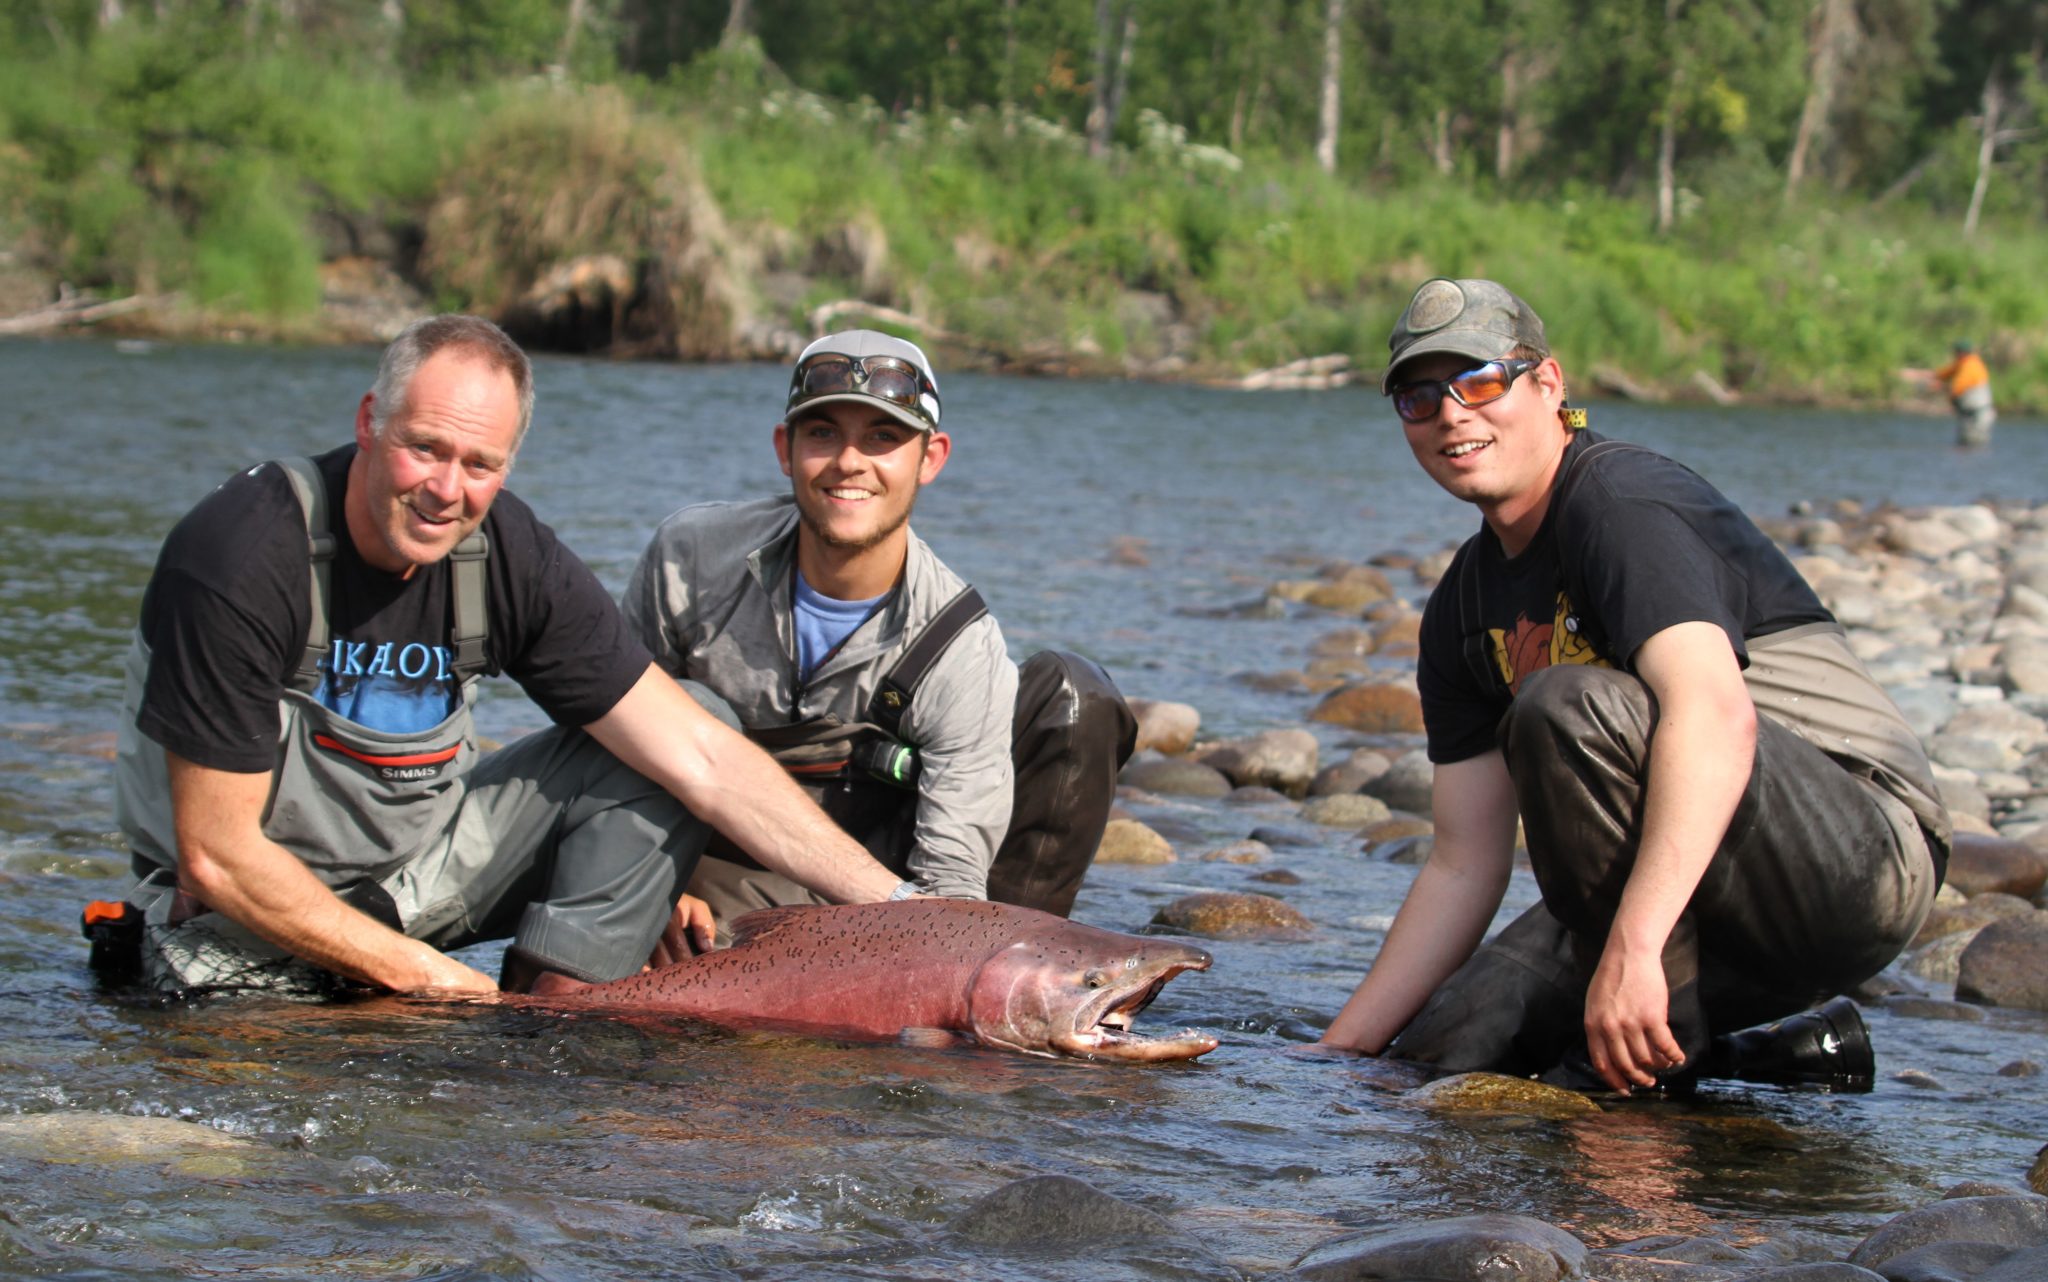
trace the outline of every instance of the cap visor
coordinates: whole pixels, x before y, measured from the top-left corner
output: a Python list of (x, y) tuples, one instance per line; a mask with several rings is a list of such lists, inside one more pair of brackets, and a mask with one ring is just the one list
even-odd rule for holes
[(793, 421), (815, 408), (836, 403), (850, 403), (864, 405), (884, 412), (905, 426), (920, 432), (929, 432), (935, 430), (931, 424), (907, 409), (886, 400), (856, 392), (842, 392), (823, 395), (804, 401), (788, 410), (784, 421)]
[(1381, 385), (1382, 395), (1389, 394), (1397, 382), (1396, 375), (1404, 367), (1421, 356), (1449, 353), (1483, 361), (1496, 360), (1508, 356), (1517, 345), (1514, 339), (1490, 331), (1468, 330), (1452, 330), (1429, 334), (1419, 339), (1409, 348), (1385, 371)]

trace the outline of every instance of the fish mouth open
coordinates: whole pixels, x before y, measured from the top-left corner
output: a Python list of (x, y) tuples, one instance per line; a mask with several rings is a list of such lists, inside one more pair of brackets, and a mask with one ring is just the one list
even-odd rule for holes
[(1191, 1028), (1164, 1035), (1145, 1035), (1132, 1030), (1133, 1021), (1153, 1001), (1173, 977), (1185, 971), (1208, 969), (1212, 961), (1208, 953), (1186, 947), (1170, 958), (1153, 960), (1102, 988), (1097, 996), (1075, 1012), (1071, 1027), (1052, 1039), (1054, 1047), (1063, 1053), (1089, 1058), (1144, 1062), (1192, 1059), (1215, 1049), (1219, 1043), (1215, 1036)]

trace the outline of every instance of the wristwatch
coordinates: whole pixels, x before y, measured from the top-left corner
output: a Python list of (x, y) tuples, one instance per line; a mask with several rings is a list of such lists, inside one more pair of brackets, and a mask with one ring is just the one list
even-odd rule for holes
[(913, 881), (906, 880), (899, 883), (886, 898), (890, 902), (901, 901), (922, 893), (922, 888)]

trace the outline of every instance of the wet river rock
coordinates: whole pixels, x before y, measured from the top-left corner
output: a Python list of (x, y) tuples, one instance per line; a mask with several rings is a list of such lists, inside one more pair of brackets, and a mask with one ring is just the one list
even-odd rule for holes
[(1306, 822), (1328, 827), (1359, 829), (1389, 820), (1391, 813), (1385, 801), (1359, 793), (1343, 793), (1312, 798), (1300, 808), (1299, 817)]
[(1156, 911), (1152, 923), (1207, 938), (1228, 939), (1268, 938), (1297, 938), (1313, 932), (1313, 923), (1291, 906), (1270, 895), (1240, 892), (1206, 892), (1185, 896)]
[(1945, 888), (1913, 942), (1917, 946), (1960, 932), (1971, 932), (1994, 921), (2013, 916), (2024, 916), (2035, 911), (2032, 902), (2014, 895), (1998, 892), (1981, 893), (1965, 898), (1960, 893), (1950, 896), (1951, 886)]
[(1973, 1197), (1944, 1199), (1901, 1215), (1879, 1227), (1851, 1252), (1847, 1262), (1882, 1272), (1889, 1261), (1936, 1243), (1979, 1242), (2014, 1251), (2048, 1244), (2048, 1197), (2032, 1195)]
[(1291, 1277), (1319, 1282), (1495, 1282), (1552, 1282), (1583, 1277), (1587, 1250), (1576, 1237), (1542, 1221), (1522, 1215), (1480, 1214), (1348, 1234), (1317, 1245), (1296, 1261)]
[(1362, 748), (1354, 750), (1346, 759), (1322, 767), (1313, 778), (1308, 789), (1309, 796), (1316, 796), (1360, 792), (1366, 784), (1387, 772), (1392, 763), (1387, 755), (1376, 750)]
[(1152, 865), (1175, 862), (1175, 855), (1171, 845), (1165, 838), (1142, 822), (1132, 819), (1111, 819), (1108, 823), (1094, 859), (1095, 864), (1129, 864)]
[(1945, 883), (1971, 896), (1994, 892), (2031, 900), (2048, 884), (2048, 856), (2023, 842), (1995, 836), (1957, 832)]
[(1959, 958), (1955, 992), (1960, 1000), (2048, 1012), (2048, 911), (2036, 911), (2025, 916), (2004, 918), (1982, 928)]
[(952, 1231), (965, 1239), (987, 1246), (1078, 1245), (1112, 1239), (1172, 1237), (1174, 1230), (1156, 1213), (1113, 1196), (1078, 1178), (1051, 1174), (1015, 1180), (984, 1196), (951, 1222)]
[(1309, 714), (1310, 720), (1328, 723), (1367, 733), (1419, 733), (1423, 728), (1420, 697), (1410, 685), (1382, 682), (1369, 682), (1345, 686), (1326, 695)]
[(1530, 1079), (1494, 1073), (1474, 1072), (1441, 1078), (1405, 1093), (1405, 1099), (1437, 1112), (1468, 1114), (1501, 1114), (1558, 1119), (1600, 1114), (1604, 1110), (1585, 1094), (1556, 1087)]
[(1524, 1215), (1486, 1213), (1382, 1226), (1334, 1236), (1301, 1255), (1288, 1277), (1349, 1282), (1824, 1282), (2038, 1282), (2048, 1278), (2048, 1197), (2022, 1193), (1975, 1193), (1965, 1184), (1945, 1198), (1897, 1216), (1875, 1229), (1843, 1259), (1803, 1259), (1795, 1243), (1739, 1246), (1713, 1237), (1651, 1237), (1593, 1250), (1564, 1229)]
[(1304, 794), (1317, 769), (1319, 745), (1313, 733), (1302, 729), (1268, 730), (1247, 738), (1224, 741), (1194, 750), (1195, 759), (1222, 772), (1239, 786), (1266, 786), (1296, 797)]
[(1127, 701), (1138, 725), (1136, 751), (1152, 750), (1171, 755), (1183, 754), (1192, 746), (1199, 731), (1200, 713), (1190, 704), (1169, 701), (1133, 698)]
[(25, 1160), (110, 1167), (161, 1166), (187, 1177), (220, 1179), (252, 1178), (276, 1174), (291, 1163), (291, 1157), (263, 1144), (201, 1124), (162, 1117), (76, 1112), (57, 1112), (0, 1118), (0, 1155), (17, 1162)]
[(1135, 755), (1118, 776), (1120, 784), (1167, 796), (1222, 797), (1231, 791), (1233, 784), (1222, 772), (1200, 762), (1173, 757)]

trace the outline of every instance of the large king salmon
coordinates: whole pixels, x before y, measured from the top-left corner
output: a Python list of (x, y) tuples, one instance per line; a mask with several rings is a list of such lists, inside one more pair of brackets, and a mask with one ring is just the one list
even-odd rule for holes
[(863, 1040), (892, 1040), (939, 1030), (968, 1036), (983, 1045), (1031, 1054), (1125, 1061), (1192, 1059), (1217, 1047), (1217, 1038), (1191, 1029), (1156, 1038), (1134, 1033), (1130, 1024), (1175, 974), (1209, 967), (1210, 954), (1173, 938), (1132, 936), (1081, 924), (1039, 911), (991, 902), (926, 899), (874, 904), (775, 908), (746, 914), (732, 922), (732, 947), (563, 996), (540, 999), (548, 1006), (672, 1013), (727, 1027), (765, 1028)]

